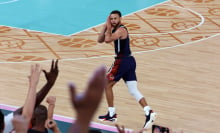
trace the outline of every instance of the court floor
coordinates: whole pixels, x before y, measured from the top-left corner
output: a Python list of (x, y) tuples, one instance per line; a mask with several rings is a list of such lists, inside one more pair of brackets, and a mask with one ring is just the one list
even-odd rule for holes
[[(123, 12), (124, 16), (147, 8), (149, 7), (167, 1), (165, 0), (157, 0), (151, 1), (141, 0), (137, 0), (126, 3), (122, 0), (106, 1), (86, 0), (82, 1), (78, 1), (66, 0), (62, 1), (46, 0), (48, 1), (42, 0), (6, 0), (4, 1), (0, 1), (0, 13), (3, 14), (0, 19), (0, 25), (4, 25), (14, 27), (47, 33), (63, 35), (68, 35), (75, 34), (82, 31), (90, 28), (105, 22), (106, 18), (110, 11), (117, 9)], [(117, 4), (114, 3), (117, 2)]]
[[(220, 107), (219, 103), (220, 99), (220, 87), (219, 82), (220, 78), (220, 51), (219, 39), (220, 33), (220, 0), (178, 0), (162, 1), (156, 2), (154, 6), (147, 6), (140, 0), (135, 4), (146, 6), (146, 8), (130, 9), (131, 10), (122, 9), (124, 13), (123, 22), (127, 27), (129, 31), (131, 39), (131, 47), (134, 55), (137, 61), (137, 66), (138, 86), (146, 98), (149, 104), (158, 114), (156, 124), (171, 127), (175, 130), (179, 130), (183, 129), (184, 133), (217, 133), (220, 129)], [(69, 119), (75, 117), (75, 113), (70, 104), (67, 88), (67, 83), (73, 81), (77, 84), (81, 93), (85, 86), (86, 80), (94, 69), (101, 64), (105, 64), (108, 67), (112, 64), (114, 51), (112, 44), (99, 44), (96, 42), (97, 36), (106, 18), (106, 13), (110, 10), (106, 4), (105, 12), (93, 13), (91, 23), (87, 20), (88, 25), (81, 27), (75, 31), (68, 31), (64, 33), (57, 33), (63, 29), (57, 25), (58, 31), (45, 31), (53, 28), (46, 28), (38, 22), (48, 19), (48, 17), (34, 17), (31, 22), (19, 23), (24, 21), (20, 18), (13, 20), (23, 26), (37, 24), (37, 28), (43, 29), (33, 29), (25, 27), (21, 27), (0, 22), (0, 55), (0, 68), (1, 72), (0, 77), (0, 107), (10, 106), (17, 107), (22, 105), (27, 91), (27, 79), (30, 65), (34, 63), (40, 63), (44, 69), (49, 69), (51, 59), (60, 59), (59, 65), (60, 73), (55, 85), (49, 94), (57, 96), (57, 102), (55, 110), (56, 115)], [(117, 123), (121, 124), (130, 129), (138, 129), (143, 126), (144, 118), (143, 110), (129, 94), (122, 80), (115, 87), (115, 103), (119, 119)], [(107, 104), (104, 98), (92, 121), (97, 125), (106, 126), (110, 130), (114, 130), (114, 124), (110, 123), (102, 123), (97, 120), (98, 115), (106, 113)], [(0, 2), (0, 7), (6, 6), (13, 8), (14, 4), (18, 3), (22, 4), (22, 0), (8, 2), (5, 0)], [(46, 1), (48, 2), (38, 6), (43, 9), (39, 12), (32, 11), (36, 14), (48, 11), (43, 5), (50, 6), (50, 1)], [(12, 13), (5, 12), (0, 8), (1, 16), (1, 21)], [(45, 80), (43, 74), (39, 84), (39, 88), (44, 84)], [(32, 4), (29, 8), (33, 6), (34, 1), (24, 1)], [(85, 4), (85, 9), (91, 4)], [(72, 19), (71, 15), (68, 19)], [(98, 16), (98, 20), (94, 19)], [(129, 6), (135, 5), (134, 3)], [(73, 22), (69, 20), (67, 22)]]

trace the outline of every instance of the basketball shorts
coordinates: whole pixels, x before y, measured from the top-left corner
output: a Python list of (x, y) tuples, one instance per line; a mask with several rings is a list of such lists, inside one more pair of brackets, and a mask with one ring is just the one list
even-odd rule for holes
[(136, 62), (134, 57), (132, 56), (128, 56), (130, 57), (125, 57), (115, 58), (115, 60), (111, 67), (109, 69), (107, 75), (108, 80), (115, 81), (117, 82), (118, 81), (122, 78), (125, 81), (132, 81), (137, 80), (136, 74), (135, 69), (136, 71)]

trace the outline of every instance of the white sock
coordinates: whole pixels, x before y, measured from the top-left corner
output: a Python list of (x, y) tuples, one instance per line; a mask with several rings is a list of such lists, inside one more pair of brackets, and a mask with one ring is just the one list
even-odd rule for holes
[(108, 109), (110, 117), (112, 117), (115, 113), (115, 107), (108, 107)]
[(148, 115), (151, 109), (150, 106), (145, 106), (144, 109), (146, 115)]

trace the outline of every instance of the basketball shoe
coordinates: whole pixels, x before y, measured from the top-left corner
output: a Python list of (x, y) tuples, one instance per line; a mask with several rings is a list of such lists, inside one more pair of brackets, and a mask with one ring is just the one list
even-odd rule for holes
[(109, 111), (106, 115), (100, 116), (97, 118), (101, 121), (105, 121), (116, 122), (117, 120), (117, 114), (115, 114), (111, 117), (110, 118)]
[(152, 111), (154, 110), (150, 110), (148, 115), (146, 115), (146, 118), (145, 123), (143, 128), (144, 128), (148, 129), (151, 128), (156, 118), (156, 113)]

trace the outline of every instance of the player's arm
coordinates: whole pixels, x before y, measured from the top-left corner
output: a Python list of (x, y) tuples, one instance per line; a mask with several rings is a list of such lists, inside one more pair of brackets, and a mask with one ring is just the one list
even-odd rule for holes
[(126, 37), (127, 37), (127, 33), (126, 29), (122, 27), (118, 27), (118, 28), (113, 34), (112, 31), (113, 27), (112, 27), (110, 15), (107, 19), (106, 24), (105, 40), (106, 43), (109, 43), (113, 41), (118, 39), (122, 39)]
[(102, 29), (100, 33), (99, 34), (97, 41), (99, 43), (103, 43), (105, 40), (105, 33), (107, 29), (106, 24), (104, 24)]
[(113, 33), (111, 33), (111, 30), (107, 30), (105, 34), (105, 42), (108, 43), (109, 43), (120, 38), (124, 38), (124, 37), (127, 33), (127, 31), (125, 29), (120, 27), (121, 28), (117, 29), (117, 31)]

